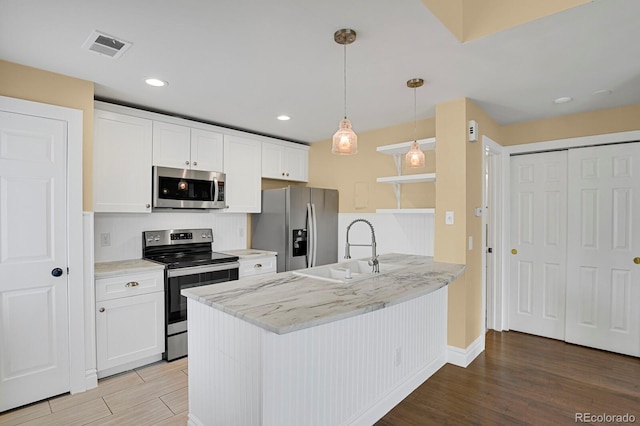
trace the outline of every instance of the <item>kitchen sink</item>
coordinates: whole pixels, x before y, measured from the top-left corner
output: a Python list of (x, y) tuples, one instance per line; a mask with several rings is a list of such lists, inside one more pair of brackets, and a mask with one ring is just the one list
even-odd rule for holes
[(333, 264), (293, 271), (293, 274), (306, 277), (337, 283), (347, 284), (387, 274), (396, 270), (400, 269), (402, 265), (383, 263), (379, 264), (379, 273), (372, 272), (372, 267), (368, 265), (368, 260), (357, 260)]

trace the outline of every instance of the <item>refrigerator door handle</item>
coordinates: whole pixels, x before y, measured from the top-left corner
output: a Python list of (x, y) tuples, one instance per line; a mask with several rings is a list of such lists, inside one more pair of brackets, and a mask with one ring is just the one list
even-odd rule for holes
[(312, 207), (311, 203), (307, 203), (307, 263), (307, 267), (313, 267), (313, 255), (314, 257), (313, 248), (314, 237), (313, 234), (314, 224), (312, 212)]
[(313, 246), (312, 255), (313, 253), (312, 261), (312, 265), (315, 267), (317, 263), (317, 226), (316, 209), (315, 204), (311, 204), (311, 208), (313, 225), (312, 231), (313, 233), (313, 237), (311, 242)]

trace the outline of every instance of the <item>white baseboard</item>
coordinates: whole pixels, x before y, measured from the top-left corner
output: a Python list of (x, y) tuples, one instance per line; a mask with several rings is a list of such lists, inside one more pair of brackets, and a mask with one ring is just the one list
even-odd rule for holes
[(98, 382), (97, 369), (93, 368), (85, 371), (85, 384), (86, 390), (92, 389), (98, 386)]
[(98, 371), (97, 376), (99, 379), (127, 371), (162, 360), (162, 353), (150, 356), (145, 358), (130, 362), (122, 364), (118, 366)]
[(414, 375), (410, 377), (391, 391), (374, 405), (365, 412), (347, 423), (353, 426), (368, 426), (375, 423), (416, 389), (443, 366), (446, 364), (446, 353), (443, 354), (421, 369)]
[(485, 335), (481, 334), (474, 342), (465, 349), (458, 348), (453, 346), (447, 346), (447, 362), (451, 364), (465, 368), (481, 353), (485, 350)]
[(188, 415), (188, 420), (187, 425), (190, 426), (204, 426), (204, 424), (200, 422), (197, 418), (190, 413)]

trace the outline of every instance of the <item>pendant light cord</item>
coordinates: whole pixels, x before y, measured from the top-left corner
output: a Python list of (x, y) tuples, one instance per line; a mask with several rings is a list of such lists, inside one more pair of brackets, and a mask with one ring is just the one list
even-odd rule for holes
[(347, 77), (346, 72), (347, 74), (347, 68), (346, 64), (347, 60), (347, 52), (346, 43), (342, 46), (344, 46), (344, 94), (344, 112), (345, 110), (344, 118), (347, 119)]
[(416, 92), (416, 87), (414, 87), (414, 141), (417, 141), (417, 114), (416, 109), (417, 111)]

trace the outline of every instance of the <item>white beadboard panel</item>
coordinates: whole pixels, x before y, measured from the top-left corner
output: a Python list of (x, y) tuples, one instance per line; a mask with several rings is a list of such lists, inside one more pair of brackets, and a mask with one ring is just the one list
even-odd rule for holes
[[(338, 248), (338, 260), (343, 261), (346, 238), (346, 228), (353, 220), (361, 218), (371, 222), (375, 231), (378, 254), (393, 253), (398, 253), (433, 256), (434, 238), (434, 213), (428, 212), (406, 214), (380, 213), (339, 213)], [(371, 243), (371, 230), (365, 223), (356, 223), (350, 230), (350, 242), (367, 244)], [(371, 256), (372, 251), (370, 247), (351, 247), (351, 257), (355, 259)]]
[[(178, 229), (187, 228), (212, 228), (214, 236), (213, 249), (218, 250), (247, 249), (247, 215), (243, 213), (233, 214), (213, 211), (195, 212), (178, 211), (174, 212), (155, 212), (148, 214), (129, 214), (95, 213), (95, 262), (103, 262), (142, 258), (142, 232), (150, 230)], [(107, 247), (102, 247), (100, 236), (103, 232), (110, 234), (111, 245)]]
[(435, 292), (405, 303), (343, 320), (282, 335), (272, 333), (193, 300), (188, 299), (189, 321), (189, 416), (191, 424), (255, 425), (371, 425), (446, 363), (446, 343), (447, 291), (445, 287)]

